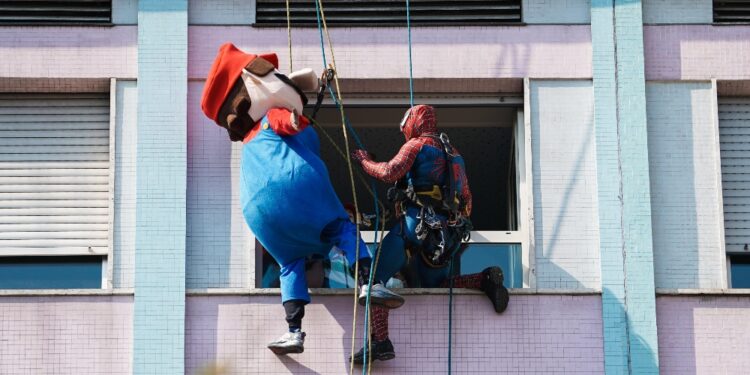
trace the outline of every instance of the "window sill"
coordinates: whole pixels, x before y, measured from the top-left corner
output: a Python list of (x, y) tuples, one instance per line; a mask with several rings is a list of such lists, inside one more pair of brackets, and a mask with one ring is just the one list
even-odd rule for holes
[(675, 289), (657, 288), (656, 291), (657, 296), (750, 296), (750, 288), (744, 288), (722, 289), (715, 288), (697, 289)]
[[(186, 293), (190, 296), (280, 296), (280, 289), (276, 288), (210, 288), (208, 289), (188, 289)], [(592, 289), (546, 289), (515, 288), (509, 289), (510, 295), (601, 295), (600, 291)], [(402, 295), (449, 295), (449, 288), (401, 288), (392, 290)], [(350, 289), (338, 289), (314, 288), (310, 290), (312, 296), (351, 296), (354, 290)], [(459, 295), (483, 295), (482, 291), (470, 289), (455, 288), (452, 294)]]
[(0, 289), (0, 297), (11, 297), (34, 296), (134, 296), (134, 289), (130, 288), (119, 288), (117, 289)]

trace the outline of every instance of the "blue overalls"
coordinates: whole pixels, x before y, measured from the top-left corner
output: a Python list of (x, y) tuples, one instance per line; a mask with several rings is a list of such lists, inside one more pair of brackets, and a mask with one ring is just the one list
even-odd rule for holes
[[(243, 146), (240, 175), (240, 200), (246, 222), (259, 241), (282, 267), (280, 273), (282, 303), (291, 300), (310, 301), (305, 274), (305, 258), (313, 253), (327, 255), (334, 245), (344, 252), (350, 265), (355, 264), (356, 226), (350, 221), (344, 208), (333, 189), (327, 169), (320, 157), (320, 144), (317, 134), (310, 125), (296, 135), (282, 137), (275, 133), (268, 124), (268, 118), (264, 117), (260, 122), (261, 129), (257, 135)], [(360, 258), (370, 258), (364, 242), (359, 238)]]

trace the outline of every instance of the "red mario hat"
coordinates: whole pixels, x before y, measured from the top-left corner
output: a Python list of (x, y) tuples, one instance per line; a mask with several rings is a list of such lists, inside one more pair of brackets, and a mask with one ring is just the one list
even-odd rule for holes
[(201, 107), (205, 115), (216, 122), (218, 117), (219, 111), (228, 94), (246, 66), (258, 56), (270, 62), (278, 69), (278, 58), (276, 54), (272, 53), (257, 55), (244, 53), (231, 43), (226, 43), (221, 46), (208, 74), (202, 96)]

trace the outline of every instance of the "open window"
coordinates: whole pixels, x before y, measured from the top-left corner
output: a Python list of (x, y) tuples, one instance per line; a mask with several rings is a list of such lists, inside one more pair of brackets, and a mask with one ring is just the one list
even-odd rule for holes
[[(424, 99), (436, 108), (439, 131), (447, 133), (452, 143), (461, 153), (464, 158), (474, 203), (472, 217), (474, 228), (470, 244), (454, 266), (454, 273), (468, 274), (482, 271), (486, 267), (497, 265), (504, 270), (506, 287), (520, 288), (528, 285), (528, 275), (523, 275), (529, 250), (527, 230), (528, 220), (521, 207), (525, 194), (524, 131), (521, 99), (505, 98), (502, 102), (495, 98)], [(397, 126), (408, 106), (407, 99), (350, 99), (345, 108), (346, 116), (369, 151), (380, 161), (387, 161), (397, 153), (405, 141)], [(325, 134), (320, 134), (322, 157), (326, 163), (336, 192), (344, 203), (353, 201), (347, 163), (328, 141)], [(325, 287), (352, 287), (353, 281), (347, 275), (348, 268), (343, 258), (335, 256), (325, 262)], [(331, 104), (321, 107), (317, 120), (324, 130), (340, 146), (344, 144), (339, 110)], [(357, 194), (360, 211), (367, 214), (374, 214), (374, 200), (362, 183), (357, 181)], [(391, 205), (385, 197), (389, 184), (376, 182), (377, 195), (383, 204), (391, 210)], [(361, 227), (362, 236), (369, 245), (376, 241), (374, 228)], [(264, 280), (276, 281), (266, 273), (273, 259), (268, 257), (263, 261)], [(392, 216), (385, 226), (386, 231), (396, 223)], [(264, 287), (274, 287), (275, 283), (264, 282)], [(401, 286), (397, 280), (391, 280), (395, 286)]]

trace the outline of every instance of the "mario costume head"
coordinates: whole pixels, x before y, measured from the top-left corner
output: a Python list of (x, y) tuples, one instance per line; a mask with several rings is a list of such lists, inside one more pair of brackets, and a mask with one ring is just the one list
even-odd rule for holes
[[(228, 43), (221, 46), (206, 80), (201, 105), (204, 114), (228, 132), (231, 141), (243, 141), (240, 171), (240, 201), (246, 222), (258, 240), (281, 266), (280, 277), (282, 303), (285, 308), (289, 331), (268, 346), (275, 354), (302, 353), (305, 334), (301, 330), (301, 321), (304, 314), (304, 305), (310, 302), (305, 275), (305, 258), (313, 254), (326, 255), (334, 245), (344, 252), (350, 265), (354, 265), (357, 260), (356, 249), (359, 241), (359, 281), (366, 281), (369, 277), (371, 258), (363, 241), (356, 236), (356, 226), (349, 219), (346, 211), (334, 191), (326, 166), (320, 157), (318, 136), (301, 112), (307, 100), (304, 91), (315, 91), (320, 85), (313, 70), (305, 69), (286, 76), (278, 71), (278, 57), (274, 53), (257, 55), (244, 53), (232, 44)], [(403, 305), (403, 298), (379, 285), (371, 287), (371, 303), (393, 308)], [(360, 300), (361, 305), (367, 294), (367, 285), (361, 285)]]

